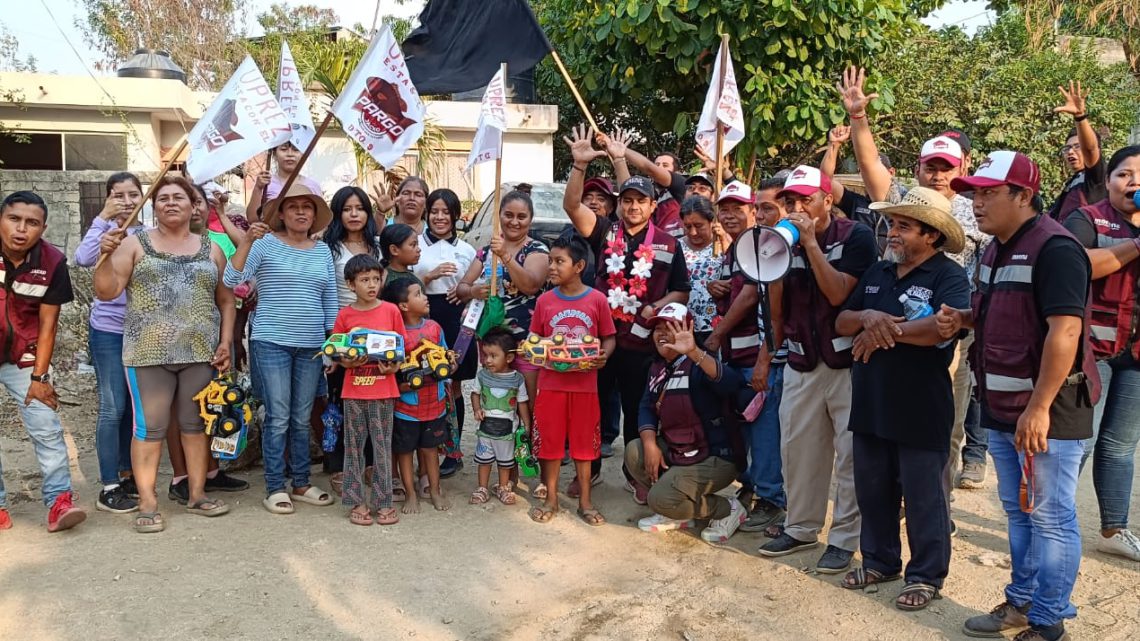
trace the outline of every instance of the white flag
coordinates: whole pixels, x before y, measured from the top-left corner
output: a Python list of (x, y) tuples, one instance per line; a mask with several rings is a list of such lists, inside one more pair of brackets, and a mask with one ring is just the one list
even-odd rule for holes
[[(697, 145), (710, 157), (716, 160), (716, 143), (717, 127), (722, 126), (724, 132), (722, 154), (726, 155), (743, 139), (745, 131), (741, 102), (731, 58), (728, 54), (728, 46), (720, 48), (713, 70), (712, 78), (698, 125), (696, 136)], [(723, 89), (718, 86), (722, 64), (726, 65), (724, 78)]]
[(315, 135), (315, 129), (312, 119), (309, 102), (303, 90), (303, 83), (287, 43), (282, 41), (281, 59), (278, 77), (277, 100), (288, 117), (292, 131), (291, 144), (302, 152), (307, 148)]
[(467, 169), (469, 173), (475, 164), (497, 159), (501, 157), (502, 137), (507, 128), (506, 101), (506, 86), (502, 67), (491, 80), (484, 93), (477, 130), (467, 164)]
[(426, 109), (410, 79), (403, 54), (389, 28), (386, 24), (379, 33), (375, 34), (367, 50), (332, 107), (333, 114), (339, 119), (346, 134), (364, 148), (383, 168), (390, 169), (418, 141), (423, 132)]
[(263, 76), (251, 57), (247, 56), (198, 122), (188, 136), (189, 153), (186, 170), (196, 183), (204, 183), (257, 155), (290, 139), (291, 131), (288, 119)]

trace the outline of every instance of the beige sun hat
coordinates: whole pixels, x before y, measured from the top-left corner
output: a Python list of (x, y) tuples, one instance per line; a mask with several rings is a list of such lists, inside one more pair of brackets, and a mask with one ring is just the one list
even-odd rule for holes
[(870, 208), (889, 216), (905, 216), (926, 224), (942, 233), (946, 241), (941, 249), (948, 253), (956, 254), (961, 252), (965, 245), (965, 234), (962, 226), (953, 215), (950, 201), (937, 191), (924, 187), (914, 187), (908, 191), (899, 203), (881, 202), (870, 203)]
[(287, 193), (282, 194), (266, 203), (263, 210), (262, 220), (273, 230), (278, 231), (283, 227), (283, 222), (278, 215), (280, 207), (286, 199), (297, 197), (307, 197), (314, 205), (316, 212), (314, 221), (309, 234), (319, 233), (329, 225), (333, 216), (330, 208), (321, 195), (312, 193), (307, 187), (299, 182), (295, 182), (290, 187)]

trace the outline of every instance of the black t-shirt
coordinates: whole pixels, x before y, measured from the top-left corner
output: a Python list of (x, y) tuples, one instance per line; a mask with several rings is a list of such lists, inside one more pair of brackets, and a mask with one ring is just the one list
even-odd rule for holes
[[(874, 351), (868, 363), (856, 362), (852, 370), (852, 402), (849, 424), (851, 432), (876, 436), (915, 448), (944, 451), (949, 449), (954, 413), (953, 390), (949, 369), (954, 353), (954, 341), (942, 346), (921, 346), (897, 343), (895, 347)], [(856, 311), (870, 309), (904, 317), (900, 295), (928, 303), (935, 311), (943, 304), (958, 308), (969, 306), (970, 286), (964, 269), (939, 251), (899, 279), (896, 263), (880, 260), (865, 272), (845, 305), (845, 309)]]
[(1106, 174), (1106, 164), (1103, 155), (1097, 163), (1073, 175), (1067, 183), (1048, 212), (1049, 216), (1063, 223), (1073, 211), (1086, 204), (1094, 204), (1107, 197)]
[[(596, 274), (605, 269), (605, 261), (606, 257), (603, 252), (606, 244), (606, 236), (614, 223), (604, 216), (596, 215), (597, 219), (593, 230), (586, 240), (596, 257)], [(678, 243), (670, 268), (667, 292), (691, 292), (691, 285), (683, 252)], [(645, 241), (649, 227), (648, 225), (637, 234), (631, 238), (625, 230), (624, 226), (621, 227), (627, 246), (625, 268), (627, 275), (635, 260), (634, 249)], [(654, 234), (659, 238), (670, 237), (666, 233), (658, 229)], [(643, 301), (649, 303), (655, 301)]]
[(658, 185), (658, 196), (657, 201), (660, 202), (665, 199), (666, 193), (679, 203), (683, 202), (687, 189), (686, 176), (675, 172), (671, 172), (671, 180), (669, 185), (663, 188)]
[[(1040, 317), (1059, 316), (1084, 317), (1090, 289), (1091, 266), (1084, 248), (1069, 238), (1057, 236), (1046, 242), (1033, 269), (1033, 283), (1034, 297)], [(1085, 402), (1084, 384), (1062, 386), (1050, 408), (1051, 423), (1048, 438), (1066, 440), (1091, 438), (1093, 410), (1090, 403)], [(991, 429), (1011, 433), (1016, 432), (1016, 425), (995, 420), (989, 413), (984, 399), (981, 399), (982, 425)]]
[(837, 205), (847, 218), (860, 222), (868, 226), (874, 233), (879, 256), (881, 256), (887, 246), (887, 233), (889, 229), (889, 224), (885, 216), (869, 207), (871, 200), (865, 196), (850, 189), (845, 189), (844, 194)]

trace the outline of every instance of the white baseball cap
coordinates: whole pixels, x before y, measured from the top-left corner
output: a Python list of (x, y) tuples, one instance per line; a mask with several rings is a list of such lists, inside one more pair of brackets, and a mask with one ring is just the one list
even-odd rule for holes
[(752, 188), (748, 185), (740, 181), (735, 180), (727, 184), (721, 191), (717, 203), (728, 201), (736, 201), (747, 204), (753, 204), (755, 201)]
[(954, 167), (961, 166), (963, 159), (963, 153), (961, 145), (955, 140), (947, 136), (938, 136), (925, 142), (921, 149), (919, 161), (924, 162), (934, 159), (941, 159), (949, 163)]
[(674, 302), (666, 304), (656, 311), (656, 314), (650, 319), (648, 324), (652, 327), (663, 321), (683, 322), (689, 320), (691, 317), (687, 307), (683, 304)]
[(818, 168), (805, 165), (801, 165), (794, 168), (788, 176), (778, 197), (787, 192), (791, 192), (805, 197), (810, 196), (819, 191), (829, 194), (831, 193), (831, 177), (821, 172)]

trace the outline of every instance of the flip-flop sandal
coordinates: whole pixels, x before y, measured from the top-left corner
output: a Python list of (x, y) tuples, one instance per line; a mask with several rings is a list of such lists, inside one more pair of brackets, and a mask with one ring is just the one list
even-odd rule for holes
[(538, 506), (531, 509), (528, 514), (532, 521), (539, 523), (547, 523), (553, 519), (556, 512), (544, 506)]
[(605, 519), (601, 513), (596, 509), (586, 509), (578, 508), (577, 513), (581, 520), (591, 526), (601, 526), (606, 523)]
[(540, 482), (531, 493), (532, 496), (537, 499), (544, 500), (548, 497), (548, 489), (545, 484)]
[(392, 525), (399, 522), (399, 518), (398, 511), (393, 508), (388, 508), (386, 509), (378, 510), (376, 520), (377, 525)]
[[(193, 503), (187, 505), (185, 509), (189, 513), (207, 517), (215, 517), (223, 515), (230, 511), (230, 506), (217, 499), (203, 498)], [(212, 506), (208, 508), (202, 507), (207, 505)]]
[(312, 484), (303, 494), (298, 494), (294, 491), (290, 493), (291, 499), (318, 506), (325, 506), (333, 504), (334, 500), (328, 493)]
[[(859, 567), (847, 573), (841, 583), (841, 587), (852, 590), (860, 589), (864, 589), (872, 585), (896, 581), (902, 578), (901, 574), (884, 575), (876, 570)], [(853, 578), (854, 582), (848, 580)]]
[(492, 488), (499, 501), (505, 505), (513, 505), (516, 501), (516, 497), (509, 483), (505, 486), (497, 484)]
[(407, 498), (407, 493), (402, 483), (399, 479), (393, 479), (393, 502), (405, 502)]
[[(153, 533), (162, 532), (165, 528), (165, 522), (160, 513), (156, 512), (140, 512), (135, 515), (133, 526), (134, 530), (138, 533)], [(143, 520), (147, 520), (151, 523), (142, 523)]]
[[(916, 611), (924, 609), (934, 600), (942, 599), (939, 589), (931, 585), (918, 582), (908, 583), (900, 592), (895, 602), (896, 608), (905, 611)], [(911, 595), (918, 595), (920, 598), (918, 603), (914, 604), (904, 603), (901, 599)]]
[(343, 482), (344, 476), (343, 472), (337, 472), (332, 474), (331, 473), (329, 480), (332, 492), (338, 496), (343, 494)]
[(360, 513), (350, 509), (348, 517), (351, 523), (356, 524), (354, 525), (368, 526), (372, 525), (374, 521), (370, 513)]
[(426, 476), (419, 477), (418, 486), (418, 495), (420, 499), (431, 499), (430, 490), (430, 484)]
[(479, 487), (470, 495), (469, 504), (478, 505), (487, 503), (489, 499), (489, 493), (486, 487)]
[(289, 494), (284, 491), (278, 491), (263, 499), (263, 505), (271, 514), (285, 515), (294, 513), (295, 508)]

